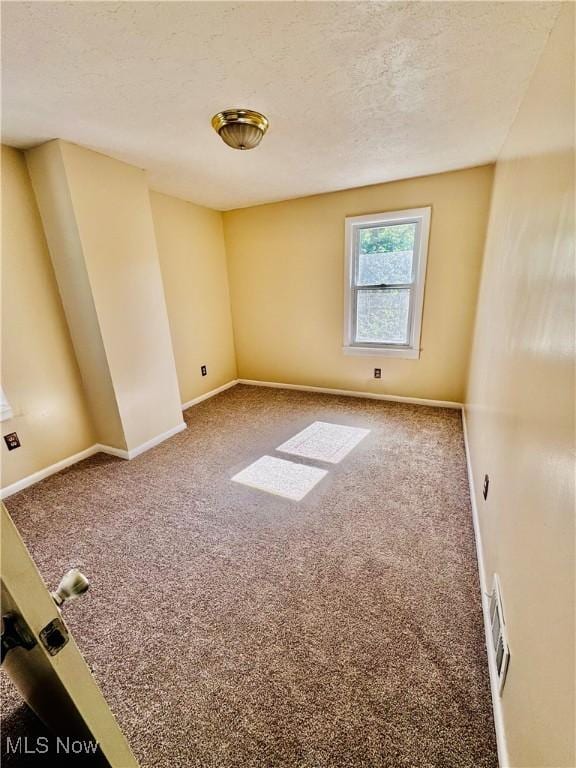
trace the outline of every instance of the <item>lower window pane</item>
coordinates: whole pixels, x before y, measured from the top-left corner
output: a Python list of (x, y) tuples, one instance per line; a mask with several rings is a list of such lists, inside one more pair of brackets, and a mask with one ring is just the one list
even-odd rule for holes
[(356, 342), (366, 342), (388, 344), (408, 344), (408, 326), (410, 295), (410, 289), (381, 290), (361, 290), (357, 292), (357, 305)]

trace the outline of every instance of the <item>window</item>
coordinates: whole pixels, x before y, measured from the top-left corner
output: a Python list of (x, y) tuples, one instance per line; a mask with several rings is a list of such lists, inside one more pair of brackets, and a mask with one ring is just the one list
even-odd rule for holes
[(389, 213), (346, 218), (346, 268), (344, 353), (349, 354), (362, 354), (416, 358), (420, 355), (420, 338), (430, 218), (430, 207)]

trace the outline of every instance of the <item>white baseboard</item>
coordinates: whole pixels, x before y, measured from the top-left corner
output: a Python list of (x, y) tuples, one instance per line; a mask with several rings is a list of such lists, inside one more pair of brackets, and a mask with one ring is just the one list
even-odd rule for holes
[(457, 402), (400, 396), (350, 390), (336, 389), (295, 384), (291, 384), (243, 379), (238, 379), (237, 383), (256, 386), (296, 390), (362, 398), (374, 399), (427, 406), (448, 408), (462, 410), (462, 404)]
[[(99, 452), (105, 453), (125, 460), (129, 460), (134, 458), (188, 427), (184, 421), (182, 423), (162, 434), (134, 448), (129, 450), (98, 443), (82, 451), (21, 479), (12, 484), (0, 490), (0, 499), (6, 498), (54, 474)], [(231, 381), (192, 400), (182, 404), (182, 411), (236, 385), (238, 380)]]
[(96, 449), (95, 452), (100, 452), (108, 454), (116, 457), (121, 458), (126, 460), (130, 458), (128, 449), (119, 449), (115, 447), (104, 444), (97, 444), (93, 447)]
[[(136, 447), (127, 451), (127, 456), (123, 456), (123, 458), (132, 459), (163, 442), (171, 437), (187, 428), (187, 424), (183, 421), (181, 423), (161, 434), (160, 434)], [(105, 450), (105, 445), (101, 448)], [(115, 455), (119, 455), (117, 452)]]
[(498, 677), (491, 636), (489, 610), (489, 591), (484, 562), (484, 556), (475, 489), (467, 427), (465, 405), (462, 409), (462, 419), (468, 478), (469, 482), (473, 525), (476, 548), (481, 595), (482, 607), (491, 691), (492, 704), (499, 762), (500, 768), (509, 768), (509, 761), (501, 700), (499, 690)]
[[(230, 388), (239, 383), (256, 386), (315, 392), (353, 397), (374, 399), (428, 406), (461, 409), (462, 404), (449, 401), (414, 398), (348, 390), (324, 388), (320, 387), (243, 379), (236, 379), (228, 382), (181, 405), (183, 411)], [(103, 452), (127, 460), (134, 458), (186, 428), (187, 423), (183, 422), (172, 429), (130, 450), (117, 448), (103, 444), (96, 444), (74, 455), (60, 461), (20, 480), (1, 490), (1, 499), (5, 498), (98, 452)]]
[(97, 444), (86, 449), (45, 468), (23, 478), (2, 489), (1, 494), (2, 499), (6, 498), (58, 472), (99, 452), (100, 448)]
[[(509, 768), (509, 762), (501, 700), (498, 690), (498, 679), (491, 641), (488, 594), (482, 542), (469, 443), (465, 407), (458, 403), (351, 391), (281, 383), (240, 379), (231, 381), (182, 405), (183, 410), (232, 387), (238, 383), (256, 386), (298, 390), (409, 403), (423, 405), (461, 409), (468, 478), (469, 482), (473, 526), (475, 538), (489, 672), (496, 738), (500, 768)], [(104, 452), (125, 459), (131, 459), (187, 428), (183, 421), (181, 424), (131, 450), (124, 450), (101, 444), (97, 444), (34, 473), (2, 489), (0, 493), (0, 498), (4, 499), (62, 470), (99, 452)]]
[(182, 423), (162, 434), (130, 450), (120, 449), (103, 444), (95, 444), (84, 450), (23, 478), (0, 490), (0, 498), (4, 499), (56, 473), (97, 453), (101, 452), (127, 460), (132, 459), (174, 435), (187, 428), (186, 422)]
[(194, 405), (195, 405), (220, 393), (234, 386), (238, 383), (238, 379), (234, 379), (216, 388), (182, 404), (182, 409), (183, 411)]

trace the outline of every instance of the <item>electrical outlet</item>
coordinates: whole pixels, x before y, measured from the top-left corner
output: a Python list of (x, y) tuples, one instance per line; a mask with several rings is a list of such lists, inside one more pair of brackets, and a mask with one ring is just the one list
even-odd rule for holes
[(486, 474), (484, 477), (483, 490), (483, 492), (482, 490), (484, 500), (486, 500), (488, 495), (489, 485), (489, 476)]
[(206, 365), (202, 365), (201, 368), (201, 374), (203, 377), (207, 375), (207, 367)]
[(20, 441), (16, 432), (14, 432), (3, 436), (9, 451), (13, 450), (20, 447), (21, 445)]
[(375, 368), (374, 371), (374, 378), (376, 379), (380, 379), (381, 377), (381, 368)]

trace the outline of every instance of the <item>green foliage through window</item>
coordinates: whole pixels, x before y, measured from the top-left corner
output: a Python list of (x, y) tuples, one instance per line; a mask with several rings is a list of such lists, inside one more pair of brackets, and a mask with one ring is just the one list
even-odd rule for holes
[(390, 285), (411, 283), (412, 279), (413, 254), (416, 224), (402, 224), (379, 227), (372, 227), (360, 230), (359, 235), (359, 249), (357, 273), (357, 286), (386, 284)]
[[(357, 286), (385, 285), (390, 286), (412, 283), (413, 258), (416, 224), (410, 223), (364, 228), (358, 232), (359, 242), (357, 272)], [(410, 292), (406, 289), (381, 288), (376, 290), (359, 291), (357, 297), (356, 341), (361, 342), (406, 344), (408, 340), (408, 321)]]
[(410, 224), (401, 224), (379, 227), (375, 227), (365, 228), (360, 231), (360, 253), (365, 253), (388, 252), (413, 250), (416, 224), (412, 223)]

